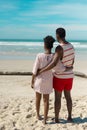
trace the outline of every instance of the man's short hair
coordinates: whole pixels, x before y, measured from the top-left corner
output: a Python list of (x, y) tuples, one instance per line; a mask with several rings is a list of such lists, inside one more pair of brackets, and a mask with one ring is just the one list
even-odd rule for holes
[(66, 32), (64, 28), (59, 28), (57, 29), (56, 30), (56, 34), (58, 34), (60, 38), (65, 38), (66, 34)]

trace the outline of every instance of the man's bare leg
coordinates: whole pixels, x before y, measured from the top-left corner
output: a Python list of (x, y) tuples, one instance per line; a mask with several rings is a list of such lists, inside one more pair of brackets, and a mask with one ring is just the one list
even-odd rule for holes
[(68, 115), (68, 119), (67, 120), (71, 122), (73, 121), (72, 118), (72, 100), (70, 91), (64, 90), (64, 94), (66, 99), (67, 105)]
[(45, 94), (43, 95), (44, 107), (44, 122), (42, 123), (46, 124), (47, 117), (49, 108), (49, 94)]
[(55, 90), (55, 122), (58, 123), (59, 123), (59, 114), (61, 106), (61, 100), (62, 92), (57, 92), (59, 91)]
[(41, 95), (40, 93), (36, 92), (36, 106), (37, 118), (38, 119), (40, 120), (41, 119), (40, 117), (39, 110), (40, 112), (40, 107)]

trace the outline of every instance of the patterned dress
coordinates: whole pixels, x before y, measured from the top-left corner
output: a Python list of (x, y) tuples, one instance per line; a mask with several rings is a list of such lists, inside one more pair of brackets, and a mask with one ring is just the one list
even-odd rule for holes
[[(34, 87), (35, 92), (37, 92), (43, 94), (50, 94), (52, 92), (53, 88), (53, 77), (52, 70), (50, 70), (45, 72), (44, 72), (37, 76), (35, 80)], [(46, 66), (51, 62), (53, 58), (53, 54), (49, 54), (41, 53), (37, 55), (34, 65), (33, 70), (33, 74), (36, 74), (38, 69), (40, 69)], [(65, 68), (61, 62), (59, 61), (57, 65), (54, 69), (55, 72), (56, 69), (60, 71), (64, 71), (65, 69)], [(60, 69), (61, 67), (62, 69), (63, 70)]]
[[(39, 93), (46, 94), (50, 94), (52, 92), (53, 88), (52, 83), (53, 85), (53, 78), (52, 71), (50, 70), (45, 72), (44, 72), (36, 77), (34, 85), (34, 90)], [(53, 54), (47, 54), (41, 53), (37, 55), (34, 65), (33, 70), (33, 74), (36, 74), (38, 69), (40, 69), (46, 66), (51, 62), (53, 58)]]

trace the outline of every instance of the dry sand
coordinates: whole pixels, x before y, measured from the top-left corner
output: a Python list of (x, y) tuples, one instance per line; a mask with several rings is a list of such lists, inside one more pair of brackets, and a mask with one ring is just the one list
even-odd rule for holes
[[(17, 71), (15, 72), (20, 71), (28, 72), (27, 71), (29, 72), (33, 70), (32, 69), (34, 61), (26, 60), (0, 60), (0, 71)], [(81, 61), (76, 61), (75, 64), (74, 69), (75, 71), (79, 71), (84, 73), (87, 74), (87, 61), (83, 61), (85, 60)]]
[[(45, 127), (42, 123), (42, 121), (38, 121), (36, 118), (35, 103), (35, 94), (33, 90), (31, 89), (30, 85), (31, 77), (29, 76), (0, 76), (0, 130), (55, 130), (87, 130), (87, 79), (82, 78), (78, 77), (75, 77), (73, 87), (72, 93), (73, 103), (73, 113), (74, 123), (67, 123), (66, 118), (67, 120), (67, 113), (66, 104), (64, 96), (62, 96), (62, 106), (60, 114), (60, 119), (61, 123), (59, 124), (55, 124), (52, 120), (52, 119), (54, 116), (54, 96), (53, 92), (50, 96), (50, 105), (48, 119), (48, 123)], [(29, 61), (0, 61), (0, 71), (31, 71), (33, 62)], [(87, 67), (87, 64), (84, 60), (84, 64), (81, 62), (78, 63), (76, 67), (77, 67), (78, 71), (83, 72), (87, 72), (86, 65)], [(41, 114), (43, 118), (43, 101), (41, 104)]]

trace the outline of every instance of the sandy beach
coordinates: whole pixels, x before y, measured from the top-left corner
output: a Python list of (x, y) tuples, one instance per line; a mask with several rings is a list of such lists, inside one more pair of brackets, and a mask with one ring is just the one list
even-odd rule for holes
[[(73, 103), (73, 115), (74, 123), (67, 123), (66, 118), (67, 120), (67, 112), (65, 99), (63, 94), (62, 99), (62, 106), (60, 114), (60, 119), (61, 123), (59, 124), (55, 124), (52, 119), (54, 116), (54, 94), (53, 92), (50, 96), (50, 105), (48, 117), (47, 125), (43, 126), (42, 121), (38, 121), (36, 118), (35, 103), (35, 94), (33, 90), (31, 89), (30, 84), (31, 80), (31, 76), (0, 76), (0, 130), (51, 130), (55, 129), (56, 130), (87, 130), (87, 79), (75, 76), (74, 81), (72, 93)], [(29, 71), (29, 73), (32, 69), (33, 63), (33, 61), (23, 60), (18, 60), (20, 61), (14, 60), (15, 61), (9, 60), (0, 60), (0, 71), (17, 71), (15, 72), (20, 71), (25, 72)], [(86, 65), (87, 67), (87, 62), (85, 61), (77, 61), (74, 69), (76, 71), (82, 72), (86, 74), (87, 74), (87, 70)], [(42, 101), (41, 108), (41, 114), (43, 118), (43, 103)]]
[[(0, 0), (0, 130), (87, 130), (87, 0), (25, 0)], [(48, 68), (55, 66), (51, 71), (40, 74), (38, 70), (44, 67), (50, 63), (52, 63)], [(65, 90), (61, 93), (59, 92), (57, 93), (54, 88), (60, 91)], [(38, 77), (34, 77), (38, 71), (39, 74)], [(40, 103), (40, 113), (38, 112)], [(60, 108), (61, 105), (61, 110), (56, 111)], [(55, 80), (51, 85), (53, 79)], [(67, 91), (71, 89), (70, 93)], [(42, 93), (46, 95), (37, 94)], [(58, 94), (58, 97), (54, 96)], [(73, 62), (75, 64), (72, 66)], [(33, 71), (33, 76), (31, 75)], [(74, 74), (74, 79), (72, 78)], [(73, 81), (73, 86), (71, 85)], [(47, 94), (53, 92), (49, 95)], [(49, 107), (49, 112), (47, 111)], [(64, 70), (64, 66), (66, 67)]]

